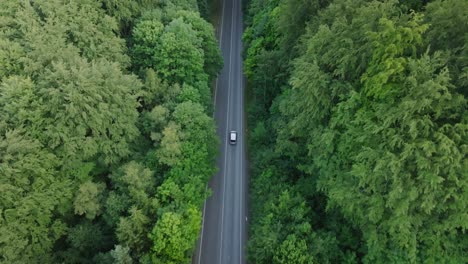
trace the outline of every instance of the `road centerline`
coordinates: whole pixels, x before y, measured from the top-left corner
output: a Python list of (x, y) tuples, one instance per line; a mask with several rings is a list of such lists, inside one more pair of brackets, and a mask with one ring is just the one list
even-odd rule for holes
[[(229, 60), (228, 83), (228, 99), (226, 115), (226, 120), (227, 120), (226, 124), (225, 135), (227, 135), (228, 131), (230, 116), (229, 117), (230, 107), (230, 97), (232, 89), (232, 66), (233, 62), (232, 58), (233, 48), (233, 35), (234, 29), (233, 31), (235, 16), (231, 14), (231, 22), (230, 43)], [(222, 259), (223, 237), (224, 215), (225, 203), (226, 177), (228, 173), (226, 169), (227, 165), (227, 156), (229, 152), (227, 150), (227, 146), (228, 142), (227, 137), (223, 137), (225, 138), (225, 149), (224, 170), (223, 181), (222, 196), (221, 221), (221, 230), (219, 248), (219, 263), (222, 263)], [(238, 1), (234, 1), (232, 10), (235, 10), (235, 5)]]
[[(217, 126), (217, 136), (220, 137), (219, 154), (216, 163), (219, 170), (205, 187), (213, 190), (213, 194), (204, 201), (202, 215), (203, 213), (201, 232), (198, 243), (199, 247), (193, 260), (193, 264), (224, 264), (245, 263), (246, 225), (244, 221), (246, 206), (246, 189), (245, 185), (248, 174), (244, 167), (246, 165), (244, 133), (244, 115), (243, 107), (244, 101), (243, 94), (244, 88), (242, 66), (242, 16), (240, 0), (218, 0), (224, 2), (222, 7), (221, 27), (218, 31), (219, 43), (225, 63), (223, 69), (217, 77), (214, 89), (214, 116)], [(231, 130), (238, 131), (239, 135), (236, 146), (230, 144), (227, 136)]]
[[(244, 135), (243, 120), (244, 122), (243, 109), (244, 105), (243, 104), (243, 88), (242, 67), (240, 67), (239, 73), (240, 91), (241, 97), (240, 95), (241, 115), (240, 130), (242, 134), (242, 137), (240, 149), (241, 154), (240, 161), (240, 169), (241, 167), (240, 174), (240, 217), (239, 226), (240, 224), (239, 231), (240, 229), (239, 236), (240, 237), (239, 242), (240, 258), (239, 263), (243, 264), (242, 251), (242, 238), (243, 228), (242, 230), (243, 224), (242, 226), (243, 220), (243, 182), (244, 172), (243, 161), (245, 137)], [(243, 43), (240, 40), (241, 44)], [(242, 45), (239, 46), (242, 47)], [(241, 60), (242, 62), (242, 57)]]

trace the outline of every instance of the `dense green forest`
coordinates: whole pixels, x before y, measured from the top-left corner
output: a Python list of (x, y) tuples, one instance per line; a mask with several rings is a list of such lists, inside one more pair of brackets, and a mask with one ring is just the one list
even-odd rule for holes
[(468, 263), (468, 116), (467, 112), (468, 76), (468, 0), (409, 1), (331, 0), (252, 0), (246, 5), (245, 56), (245, 70), (248, 80), (249, 145), (251, 164), (251, 220), (248, 256), (252, 263)]
[(47, 0), (22, 1), (0, 0), (0, 263), (189, 263), (201, 225), (201, 210), (206, 194), (205, 186), (215, 170), (214, 163), (217, 148), (209, 85), (223, 65), (212, 25), (205, 20), (210, 15), (207, 0), (172, 0), (162, 1), (140, 0), (83, 0), (79, 1)]

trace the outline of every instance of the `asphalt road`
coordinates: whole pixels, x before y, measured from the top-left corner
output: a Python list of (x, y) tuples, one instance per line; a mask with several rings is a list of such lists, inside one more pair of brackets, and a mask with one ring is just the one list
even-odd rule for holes
[[(244, 115), (244, 80), (242, 72), (242, 60), (241, 56), (242, 46), (241, 38), (242, 34), (242, 23), (241, 0), (223, 0), (222, 14), (219, 32), (220, 44), (224, 61), (224, 67), (218, 78), (214, 97), (215, 105), (215, 117), (217, 124), (217, 132), (221, 140), (219, 157), (217, 163), (219, 170), (209, 183), (209, 187), (212, 191), (212, 195), (206, 200), (203, 212), (203, 226), (193, 260), (195, 264), (217, 264), (246, 263), (245, 252), (247, 237), (246, 227), (247, 223), (247, 180)], [(238, 140), (236, 145), (230, 145), (228, 141), (228, 133), (232, 130), (238, 131)]]

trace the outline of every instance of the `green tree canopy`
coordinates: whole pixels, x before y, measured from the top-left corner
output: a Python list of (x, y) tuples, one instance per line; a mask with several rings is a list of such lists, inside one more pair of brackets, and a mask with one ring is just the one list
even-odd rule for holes
[(33, 263), (50, 262), (52, 258), (52, 251), (54, 243), (67, 232), (66, 224), (59, 218), (64, 212), (71, 197), (70, 183), (65, 177), (57, 177), (58, 159), (51, 153), (44, 149), (38, 141), (29, 139), (25, 134), (24, 130), (7, 131), (4, 135), (0, 135), (0, 191), (1, 195), (0, 204), (0, 262), (9, 263)]
[(210, 113), (212, 103), (210, 83), (223, 65), (212, 25), (200, 17), (199, 9), (208, 18), (208, 1), (186, 0), (156, 1), (142, 0), (134, 1), (94, 0), (72, 1), (56, 0), (20, 1), (0, 0), (0, 263), (152, 263), (152, 259), (156, 261), (188, 262), (201, 226), (201, 211), (203, 200), (207, 197), (206, 184), (214, 172), (216, 141), (213, 118)]
[[(307, 2), (290, 1), (252, 1), (244, 38), (247, 43), (246, 73), (249, 79), (253, 99), (249, 111), (252, 127), (250, 147), (257, 151), (252, 156), (253, 177), (259, 179), (252, 182), (253, 208), (251, 236), (249, 247), (250, 257), (256, 263), (295, 262), (293, 249), (310, 252), (311, 257), (307, 259), (322, 263), (466, 263), (466, 235), (467, 157), (466, 73), (466, 22), (465, 1), (384, 1), (343, 0)], [(285, 189), (291, 190), (304, 200), (304, 221), (311, 224), (310, 236), (299, 237), (293, 231), (299, 224), (289, 220), (281, 230), (289, 230), (285, 235), (275, 231), (278, 217), (270, 205), (275, 198), (267, 195), (272, 192), (277, 194)], [(284, 50), (289, 51), (296, 42), (295, 50), (285, 55)], [(291, 7), (302, 6), (293, 11)]]

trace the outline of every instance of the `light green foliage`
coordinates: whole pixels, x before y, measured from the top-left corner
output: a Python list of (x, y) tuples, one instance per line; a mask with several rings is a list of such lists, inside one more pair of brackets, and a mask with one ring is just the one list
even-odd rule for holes
[[(125, 41), (114, 34), (118, 30), (118, 26), (114, 18), (104, 15), (96, 1), (88, 0), (75, 3), (71, 2), (64, 5), (62, 1), (57, 0), (49, 1), (43, 1), (34, 1), (36, 8), (44, 12), (53, 12), (55, 16), (47, 20), (47, 23), (56, 24), (60, 24), (68, 34), (69, 42), (75, 45), (81, 51), (80, 55), (88, 59), (93, 59), (104, 58), (110, 61), (120, 62), (124, 66), (128, 66), (129, 58), (124, 54), (125, 50)], [(52, 3), (56, 3), (55, 7)]]
[(133, 48), (133, 56), (135, 59), (133, 65), (143, 68), (144, 67), (155, 67), (155, 63), (156, 49), (158, 46), (161, 35), (164, 29), (164, 25), (160, 21), (154, 20), (143, 20), (138, 23), (133, 29), (133, 33), (132, 37), (135, 44)]
[(164, 213), (152, 231), (151, 236), (154, 242), (152, 259), (154, 263), (166, 263), (170, 264), (183, 263), (188, 263), (191, 258), (191, 252), (190, 250), (197, 238), (201, 220), (201, 212), (190, 206), (184, 214), (170, 212)]
[(198, 81), (203, 81), (205, 77), (203, 72), (204, 58), (204, 54), (201, 48), (202, 40), (194, 30), (190, 24), (186, 24), (181, 18), (174, 18), (168, 25), (164, 26), (160, 21), (155, 19), (147, 20), (143, 20), (136, 25), (133, 31), (133, 38), (135, 42), (133, 49), (135, 65), (142, 69), (149, 67), (153, 68), (160, 74), (162, 78), (172, 83), (177, 83), (181, 84), (185, 82), (189, 84), (193, 85)]
[(160, 4), (159, 1), (143, 0), (101, 0), (102, 7), (105, 11), (119, 22), (124, 27), (138, 17), (143, 12), (148, 9), (157, 7)]
[[(49, 1), (42, 0), (29, 3), (2, 3), (2, 7), (7, 6), (4, 11), (5, 15), (2, 19), (4, 26), (8, 26), (9, 30), (1, 30), (2, 39), (16, 43), (13, 50), (20, 51), (25, 55), (24, 51), (28, 51), (29, 56), (18, 61), (7, 60), (12, 64), (20, 64), (22, 70), (31, 72), (40, 69), (40, 65), (50, 61), (50, 56), (43, 56), (52, 52), (59, 56), (64, 52), (69, 52), (71, 47), (63, 47), (64, 42), (71, 44), (80, 51), (82, 56), (89, 59), (105, 58), (110, 61), (116, 61), (126, 65), (129, 58), (123, 54), (125, 50), (124, 42), (113, 33), (118, 28), (113, 18), (104, 15), (97, 2), (88, 0), (79, 2), (73, 2), (65, 4), (59, 0)], [(7, 56), (13, 59), (21, 59), (18, 57)], [(8, 72), (14, 75), (15, 72)], [(29, 23), (33, 21), (37, 23)]]
[[(121, 215), (117, 228), (117, 233), (120, 244), (128, 246), (133, 255), (144, 263), (151, 262), (176, 263), (188, 261), (200, 229), (201, 217), (201, 206), (205, 197), (205, 184), (214, 171), (212, 166), (216, 148), (212, 142), (216, 142), (213, 121), (205, 114), (211, 100), (208, 77), (213, 78), (221, 66), (219, 53), (211, 26), (200, 18), (199, 14), (168, 4), (163, 13), (148, 11), (136, 25), (133, 31), (133, 51), (136, 71), (144, 72), (145, 83), (139, 97), (143, 110), (140, 118), (143, 133), (156, 148), (147, 154), (148, 164), (161, 175), (154, 175), (153, 183), (160, 185), (151, 192), (148, 188), (140, 197), (145, 197), (145, 204), (129, 202), (135, 199), (128, 195), (129, 191), (119, 185), (117, 178), (113, 178), (118, 191), (110, 194), (108, 202), (109, 209), (116, 210), (106, 216), (111, 222), (116, 223), (117, 216)], [(130, 208), (131, 216), (125, 217), (125, 208)], [(150, 231), (153, 227), (152, 235), (146, 238), (142, 237)], [(145, 253), (151, 248), (151, 254)]]
[(188, 101), (178, 105), (173, 114), (174, 121), (181, 126), (184, 143), (182, 147), (183, 159), (179, 169), (186, 170), (186, 173), (191, 172), (189, 173), (206, 177), (214, 172), (211, 165), (216, 156), (217, 150), (216, 146), (218, 141), (215, 131), (215, 127), (211, 117), (208, 116), (201, 105)]
[[(110, 192), (109, 200), (107, 202), (109, 207), (115, 208), (117, 211), (108, 210), (114, 216), (120, 212), (122, 213), (122, 209), (125, 208), (130, 209), (131, 205), (148, 212), (151, 208), (151, 198), (154, 194), (155, 180), (153, 179), (154, 173), (143, 165), (136, 162), (132, 161), (126, 164), (125, 164), (115, 173), (111, 177), (114, 190)], [(121, 201), (125, 201), (125, 206), (120, 206)]]
[(153, 260), (166, 260), (175, 263), (188, 262), (201, 226), (201, 207), (206, 196), (205, 186), (215, 171), (213, 167), (217, 147), (213, 120), (210, 116), (211, 102), (210, 83), (223, 65), (212, 25), (200, 17), (198, 4), (206, 17), (209, 9), (206, 1), (186, 0), (159, 1), (141, 0), (136, 1), (92, 0), (73, 1), (55, 0), (20, 1), (0, 0), (0, 263), (149, 263)]
[[(175, 9), (168, 9), (167, 14), (164, 15), (149, 13), (135, 26), (133, 33), (134, 45), (132, 49), (135, 55), (134, 59), (137, 70), (142, 70), (148, 67), (151, 67), (158, 72), (159, 76), (170, 84), (189, 85), (197, 89), (201, 97), (202, 104), (210, 110), (210, 99), (211, 97), (208, 82), (214, 79), (222, 66), (222, 60), (218, 46), (214, 36), (214, 31), (212, 26), (201, 18), (198, 13), (194, 12)], [(153, 73), (147, 71), (147, 76), (150, 80), (154, 80)]]
[(256, 7), (252, 7), (253, 23), (260, 24), (260, 28), (247, 28), (242, 39), (248, 44), (247, 55), (248, 55), (245, 61), (245, 72), (249, 78), (254, 78), (254, 73), (258, 73), (254, 69), (259, 66), (259, 57), (269, 49), (276, 47), (276, 40), (278, 37), (278, 33), (275, 27), (275, 24), (278, 17), (278, 1), (267, 1), (263, 3), (259, 2), (257, 3), (261, 6)]
[(146, 125), (145, 130), (146, 131), (150, 133), (150, 138), (154, 141), (155, 145), (159, 145), (160, 141), (161, 141), (162, 135), (161, 131), (164, 127), (166, 125), (168, 116), (169, 116), (168, 109), (163, 106), (156, 106), (151, 110), (153, 111), (145, 113), (144, 117), (143, 124)]
[(70, 202), (71, 191), (69, 187), (69, 180), (56, 177), (58, 168), (58, 159), (52, 154), (43, 148), (38, 141), (29, 139), (22, 130), (12, 130), (0, 136), (0, 221), (0, 263), (37, 263), (50, 262), (53, 244), (67, 231), (65, 224), (58, 217), (65, 204)]
[[(222, 65), (220, 53), (215, 40), (212, 26), (205, 22), (194, 9), (188, 8), (194, 2), (168, 3), (162, 12), (147, 11), (133, 30), (133, 52), (137, 71), (144, 72), (145, 81), (140, 98), (144, 110), (141, 116), (143, 133), (147, 135), (156, 149), (147, 153), (148, 164), (164, 175), (157, 175), (158, 186), (154, 200), (151, 200), (150, 209), (145, 215), (152, 215), (156, 209), (157, 216), (151, 216), (150, 225), (154, 227), (150, 239), (152, 243), (152, 254), (137, 254), (141, 262), (149, 262), (150, 257), (153, 262), (174, 263), (187, 262), (199, 232), (201, 217), (201, 207), (206, 196), (205, 189), (207, 181), (214, 171), (212, 167), (216, 148), (213, 142), (217, 142), (213, 122), (205, 111), (210, 108), (211, 97), (208, 81), (215, 77)], [(142, 241), (142, 239), (132, 239), (120, 237), (121, 242), (130, 241)], [(117, 203), (113, 207), (120, 211), (119, 199), (111, 198)], [(129, 245), (133, 252), (139, 246)], [(121, 220), (120, 224), (131, 225), (125, 220)], [(142, 253), (147, 250), (136, 250)], [(142, 233), (143, 228), (136, 233)], [(146, 248), (146, 244), (139, 248)]]
[[(1, 1), (2, 11), (0, 15), (1, 74), (0, 79), (0, 134), (2, 139), (14, 131), (22, 130), (20, 134), (27, 141), (27, 148), (17, 148), (17, 153), (25, 156), (21, 158), (24, 167), (11, 172), (1, 171), (2, 180), (9, 181), (13, 177), (22, 180), (9, 183), (10, 189), (16, 192), (15, 204), (5, 205), (6, 218), (1, 240), (6, 251), (3, 255), (7, 263), (49, 263), (66, 259), (71, 262), (79, 262), (83, 259), (91, 259), (95, 253), (105, 248), (106, 244), (99, 233), (93, 232), (97, 246), (85, 249), (78, 248), (76, 229), (85, 221), (80, 215), (95, 220), (102, 211), (101, 201), (104, 185), (93, 179), (97, 172), (107, 171), (106, 164), (116, 163), (129, 154), (130, 142), (139, 134), (135, 124), (138, 116), (136, 94), (141, 84), (136, 77), (122, 73), (121, 67), (128, 65), (129, 58), (124, 54), (124, 41), (114, 34), (118, 24), (110, 17), (105, 15), (95, 1), (66, 2), (62, 1), (43, 1), (25, 2)], [(89, 227), (100, 230), (104, 227), (98, 225)], [(10, 193), (5, 191), (2, 195), (2, 200)], [(65, 237), (69, 239), (67, 243), (60, 243)], [(7, 148), (15, 146), (11, 140)]]
[(115, 262), (113, 263), (118, 264), (131, 264), (134, 262), (133, 261), (129, 253), (129, 248), (127, 247), (123, 247), (120, 245), (116, 245), (114, 250), (111, 251), (111, 254), (114, 259)]
[(214, 79), (223, 66), (223, 62), (220, 50), (218, 46), (217, 40), (215, 39), (213, 26), (202, 18), (195, 12), (179, 11), (176, 15), (180, 17), (195, 30), (197, 35), (202, 41), (200, 47), (203, 51), (204, 57), (204, 72), (209, 75), (210, 79)]
[(119, 21), (124, 20), (128, 20), (132, 18), (137, 13), (139, 4), (141, 5), (142, 4), (138, 2), (147, 2), (149, 1), (119, 0), (101, 0), (103, 7), (110, 15), (114, 17)]
[(163, 77), (173, 83), (181, 83), (186, 82), (192, 85), (204, 78), (203, 68), (204, 62), (203, 52), (199, 47), (201, 44), (201, 40), (191, 26), (183, 22), (183, 20), (179, 18), (172, 21), (165, 29), (161, 37), (160, 44), (155, 55), (155, 64), (158, 71)]
[(147, 232), (149, 227), (150, 219), (140, 210), (136, 209), (136, 207), (132, 207), (130, 210), (130, 216), (121, 218), (116, 230), (118, 240), (136, 253), (140, 253), (145, 252), (149, 244), (146, 238), (148, 234)]
[(107, 224), (108, 225), (115, 228), (120, 220), (120, 216), (125, 214), (131, 204), (127, 195), (123, 195), (118, 193), (112, 190), (107, 197), (105, 203), (105, 210), (103, 214), (103, 217)]
[(389, 99), (396, 93), (400, 92), (399, 79), (406, 67), (407, 63), (407, 59), (405, 55), (409, 57), (414, 56), (416, 51), (417, 45), (421, 44), (422, 40), (422, 33), (427, 29), (427, 25), (420, 25), (421, 21), (420, 16), (415, 15), (405, 26), (396, 25), (396, 23), (386, 18), (379, 19), (377, 32), (368, 32), (368, 36), (373, 45), (372, 58), (365, 72), (361, 79), (364, 85), (364, 92), (367, 96), (382, 99)]
[[(213, 27), (209, 23), (202, 19), (198, 13), (190, 11), (184, 11), (169, 9), (166, 16), (148, 14), (145, 19), (141, 20), (135, 27), (133, 31), (133, 38), (135, 42), (133, 49), (135, 61), (139, 68), (152, 67), (160, 73), (163, 78), (173, 83), (186, 83), (197, 86), (197, 82), (206, 82), (206, 74), (213, 80), (222, 66), (222, 60), (219, 48), (215, 39)], [(162, 23), (166, 23), (164, 27)]]
[(177, 124), (173, 123), (169, 123), (167, 127), (165, 127), (162, 133), (161, 146), (158, 152), (158, 159), (160, 162), (169, 166), (173, 166), (177, 164), (180, 160), (182, 152), (181, 145), (181, 138), (180, 140), (181, 135), (180, 128)]
[(174, 121), (181, 126), (185, 140), (195, 143), (197, 142), (204, 143), (214, 140), (214, 125), (211, 118), (205, 113), (203, 108), (201, 105), (191, 101), (187, 101), (179, 104), (174, 111), (173, 114)]
[(138, 205), (142, 207), (146, 206), (148, 201), (145, 193), (153, 193), (154, 183), (152, 178), (153, 176), (153, 172), (147, 168), (133, 161), (123, 166), (123, 173), (118, 176), (120, 178), (113, 178), (115, 184), (117, 184), (118, 188), (128, 188), (124, 193), (130, 196), (134, 202)]
[(311, 256), (309, 256), (307, 246), (305, 240), (300, 240), (298, 241), (295, 235), (289, 235), (282, 243), (279, 248), (279, 249), (275, 254), (273, 258), (273, 263), (284, 264), (305, 264), (307, 263), (312, 264), (313, 260)]
[[(22, 37), (16, 40), (27, 53), (18, 64), (23, 65), (24, 74), (30, 78), (12, 76), (2, 81), (2, 89), (6, 90), (5, 99), (17, 101), (21, 104), (8, 106), (9, 115), (15, 112), (23, 112), (22, 118), (17, 116), (5, 121), (9, 127), (30, 126), (29, 132), (59, 155), (71, 159), (86, 159), (99, 154), (106, 163), (115, 162), (128, 154), (128, 144), (138, 133), (134, 125), (137, 117), (136, 107), (137, 103), (133, 95), (140, 85), (135, 77), (123, 74), (116, 63), (102, 58), (91, 62), (79, 55), (93, 52), (80, 47), (81, 39), (76, 47), (72, 45), (74, 40), (66, 39), (67, 30), (57, 23), (50, 22), (41, 25), (39, 16), (30, 5), (16, 11), (16, 22), (19, 26), (18, 34)], [(43, 8), (49, 13), (58, 15), (62, 10), (58, 3), (50, 4)], [(109, 50), (109, 45), (121, 46), (121, 42), (117, 41), (113, 44), (103, 43), (96, 39), (96, 48)], [(7, 31), (3, 36), (9, 38), (13, 33)], [(27, 91), (21, 92), (17, 86), (25, 87)], [(22, 107), (28, 100), (32, 100), (27, 107)], [(109, 59), (116, 59), (109, 55)]]
[[(58, 115), (59, 122), (55, 121), (55, 127), (50, 129), (50, 133), (59, 132), (71, 135), (70, 139), (59, 137), (61, 136), (50, 135), (51, 147), (64, 142), (64, 156), (82, 150), (84, 159), (100, 153), (105, 162), (114, 162), (128, 154), (128, 144), (138, 133), (134, 125), (137, 115), (135, 110), (136, 104), (133, 90), (139, 86), (135, 79), (129, 76), (122, 76), (120, 71), (113, 65), (105, 63), (97, 63), (79, 73), (82, 78), (74, 80), (70, 80), (70, 72), (66, 69), (57, 69), (57, 73), (54, 77), (60, 81), (60, 77), (69, 79), (63, 83), (59, 82), (54, 85), (76, 90), (67, 94), (57, 94), (51, 98), (57, 102), (65, 101), (67, 97), (75, 99), (77, 103), (67, 105), (66, 103), (55, 109), (51, 105), (47, 106), (54, 111), (65, 113)], [(80, 85), (81, 80), (87, 84)], [(71, 81), (78, 85), (71, 85)]]
[(181, 92), (178, 97), (179, 101), (181, 102), (190, 101), (196, 103), (200, 103), (202, 102), (200, 96), (201, 98), (199, 91), (196, 89), (188, 85), (183, 85)]
[(158, 204), (167, 206), (163, 209), (167, 210), (174, 211), (185, 205), (183, 203), (186, 196), (184, 195), (190, 196), (187, 194), (183, 193), (179, 185), (176, 184), (172, 178), (167, 178), (158, 188), (157, 195), (158, 193), (157, 202)]
[[(72, 63), (52, 65), (48, 72), (37, 79), (34, 84), (30, 79), (21, 79), (21, 77), (10, 77), (1, 84), (5, 93), (5, 100), (17, 101), (18, 105), (12, 105), (5, 101), (9, 106), (5, 109), (12, 118), (4, 121), (9, 127), (26, 126), (31, 126), (30, 133), (45, 143), (61, 157), (86, 159), (99, 154), (106, 163), (116, 162), (122, 157), (128, 154), (128, 144), (138, 133), (134, 124), (138, 115), (135, 110), (136, 102), (132, 90), (139, 85), (135, 79), (129, 76), (123, 76), (117, 66), (103, 61), (91, 64), (81, 60)], [(13, 114), (16, 112), (23, 112), (20, 116)], [(18, 86), (28, 89), (23, 92)], [(29, 102), (25, 108), (21, 106)]]
[[(398, 261), (420, 262), (418, 257), (435, 262), (461, 260), (463, 250), (459, 246), (462, 238), (451, 230), (466, 229), (465, 221), (466, 215), (460, 209), (465, 207), (466, 187), (466, 165), (463, 139), (468, 126), (455, 121), (462, 116), (453, 115), (467, 103), (458, 95), (451, 91), (446, 71), (439, 72), (440, 62), (426, 56), (419, 59), (409, 61), (408, 69), (409, 75), (401, 85), (404, 89), (397, 96), (401, 98), (397, 103), (377, 102), (371, 107), (362, 107), (347, 128), (348, 133), (337, 138), (338, 158), (343, 162), (354, 164), (350, 169), (334, 162), (327, 164), (327, 168), (339, 172), (331, 178), (325, 178), (322, 186), (330, 192), (330, 202), (341, 207), (344, 212), (363, 226), (369, 244), (377, 245), (369, 249), (370, 261), (383, 260), (388, 257)], [(387, 257), (386, 248), (395, 249), (406, 248), (403, 252)], [(337, 123), (345, 116), (341, 107), (337, 111), (337, 116), (333, 123)], [(341, 152), (347, 145), (355, 151)], [(440, 121), (451, 119), (454, 125)], [(385, 247), (375, 241), (387, 241)], [(361, 133), (363, 127), (371, 133)], [(451, 215), (447, 219), (442, 215)], [(433, 120), (427, 117), (434, 116)]]
[(143, 164), (131, 161), (117, 170), (111, 177), (113, 188), (110, 192), (106, 202), (106, 210), (103, 217), (110, 226), (115, 227), (115, 231), (119, 244), (128, 247), (133, 256), (140, 257), (148, 251), (151, 243), (148, 238), (148, 234), (151, 229), (151, 224), (156, 217), (155, 212), (157, 208), (153, 202), (153, 198), (155, 194), (156, 182), (154, 178), (154, 172), (145, 167)]
[(0, 41), (0, 79), (10, 74), (15, 74), (21, 72), (21, 64), (14, 63), (24, 56), (24, 52), (19, 44), (7, 39), (1, 38)]
[(104, 188), (104, 184), (97, 184), (89, 181), (80, 185), (78, 192), (75, 197), (74, 204), (74, 212), (79, 215), (85, 215), (88, 219), (92, 220), (101, 213), (100, 203), (100, 199), (101, 193)]
[(153, 262), (178, 263), (189, 261), (191, 252), (199, 233), (201, 220), (201, 208), (206, 197), (205, 188), (207, 180), (214, 172), (212, 165), (215, 157), (215, 145), (216, 139), (214, 125), (212, 119), (207, 116), (202, 106), (191, 101), (187, 101), (178, 104), (172, 115), (172, 120), (164, 130), (164, 134), (158, 154), (158, 160), (168, 166), (167, 177), (157, 191), (157, 203), (161, 217), (154, 226), (151, 237), (153, 241), (153, 251), (152, 256)]
[(31, 79), (18, 76), (14, 76), (3, 79), (0, 85), (2, 95), (0, 98), (0, 113), (2, 117), (0, 128), (2, 133), (4, 133), (9, 129), (13, 127), (18, 127), (23, 123), (28, 123), (39, 119), (41, 115), (37, 108), (38, 103), (35, 101), (34, 90), (34, 85)]
[(156, 72), (150, 68), (146, 70), (144, 79), (145, 81), (139, 96), (143, 106), (146, 110), (150, 110), (159, 105), (163, 103), (168, 104), (179, 91), (176, 87), (171, 87), (157, 76)]
[[(253, 1), (250, 12), (254, 14), (244, 37), (248, 42), (247, 73), (252, 85), (255, 106), (250, 107), (250, 116), (263, 115), (262, 120), (253, 122), (251, 145), (259, 153), (252, 155), (253, 173), (252, 194), (254, 198), (251, 235), (249, 250), (252, 262), (263, 263), (304, 261), (295, 257), (295, 251), (307, 251), (312, 256), (306, 260), (322, 263), (466, 263), (467, 240), (466, 235), (468, 218), (466, 214), (468, 182), (466, 92), (466, 26), (465, 1), (435, 1), (424, 8), (425, 1), (374, 1), (342, 0), (309, 2), (304, 8), (317, 15), (308, 17), (300, 13), (293, 17), (291, 7), (301, 5), (301, 1), (291, 0), (277, 4), (273, 1)], [(299, 237), (291, 230), (286, 236), (274, 231), (279, 219), (269, 194), (288, 188), (304, 197), (307, 212), (303, 218), (312, 226), (309, 236)], [(292, 65), (280, 74), (268, 79), (269, 70), (262, 65), (273, 62)], [(297, 55), (281, 55), (281, 50), (292, 43), (296, 42)], [(280, 230), (302, 226), (287, 220), (288, 225)], [(283, 23), (273, 24), (271, 20), (276, 14)], [(283, 89), (279, 95), (268, 97), (279, 88)], [(421, 12), (408, 11), (406, 3)]]
[[(301, 57), (292, 78), (293, 91), (290, 98), (295, 102), (294, 108), (286, 107), (291, 101), (285, 101), (283, 111), (293, 118), (289, 131), (283, 131), (303, 138), (309, 146), (309, 155), (314, 156), (314, 163), (321, 171), (321, 188), (329, 195), (330, 205), (339, 206), (343, 212), (361, 226), (369, 249), (366, 259), (371, 262), (392, 261), (418, 262), (421, 258), (436, 261), (456, 259), (461, 256), (454, 245), (446, 254), (431, 255), (431, 251), (439, 247), (437, 252), (441, 252), (440, 244), (430, 243), (436, 235), (443, 242), (440, 231), (443, 225), (446, 231), (466, 228), (460, 221), (464, 216), (457, 216), (457, 208), (450, 213), (456, 220), (434, 224), (431, 219), (439, 218), (435, 204), (435, 200), (446, 214), (448, 205), (439, 204), (449, 192), (463, 193), (466, 188), (460, 185), (453, 190), (451, 181), (464, 182), (461, 171), (465, 171), (462, 135), (466, 133), (466, 126), (460, 123), (462, 116), (454, 116), (466, 103), (460, 95), (454, 94), (440, 59), (426, 56), (419, 59), (413, 59), (426, 26), (422, 25), (418, 17), (403, 17), (376, 19), (377, 24), (372, 27), (373, 31), (366, 30), (367, 26), (360, 25), (361, 35), (369, 37), (372, 52), (361, 80), (364, 86), (362, 91), (352, 89), (347, 98), (326, 90), (354, 87), (334, 76), (335, 72), (321, 66), (320, 61), (328, 59), (324, 54), (324, 49), (336, 54), (324, 40), (336, 39), (333, 30), (319, 28), (316, 34), (310, 37), (311, 47), (319, 43), (319, 48), (308, 48), (312, 58), (322, 56), (313, 67), (304, 67)], [(379, 7), (376, 3), (360, 8), (360, 14), (365, 14), (372, 10), (388, 10), (392, 5)], [(326, 64), (342, 67), (346, 61), (342, 59), (335, 61), (335, 57), (330, 57)], [(450, 201), (462, 207), (464, 202), (456, 198)], [(344, 27), (354, 31), (353, 23)], [(313, 101), (316, 107), (306, 108)], [(453, 125), (442, 120), (452, 119)], [(445, 240), (442, 244), (449, 245), (449, 240)], [(302, 112), (303, 108), (314, 112)], [(449, 238), (456, 244), (458, 239)], [(338, 35), (346, 32), (340, 29)], [(394, 250), (390, 256), (387, 250)], [(367, 25), (374, 22), (368, 19)], [(341, 76), (349, 75), (344, 71)], [(440, 164), (435, 157), (440, 157)]]
[(165, 9), (166, 9), (168, 13), (181, 10), (186, 10), (190, 11), (197, 12), (199, 11), (198, 6), (198, 0), (170, 0), (166, 2), (165, 3)]
[[(312, 233), (311, 225), (306, 220), (307, 209), (302, 198), (293, 191), (285, 190), (280, 189), (287, 186), (282, 186), (275, 186), (261, 194), (257, 191), (265, 191), (258, 188), (252, 195), (259, 198), (263, 195), (263, 200), (265, 208), (260, 209), (262, 213), (263, 217), (253, 219), (253, 229), (252, 237), (249, 242), (249, 249), (251, 253), (248, 258), (253, 262), (258, 263), (312, 263), (313, 256), (309, 253), (311, 247), (310, 240), (306, 237)], [(262, 173), (262, 177), (254, 183), (264, 182), (268, 184), (267, 178), (276, 176), (269, 171)], [(276, 195), (279, 191), (280, 195)]]

